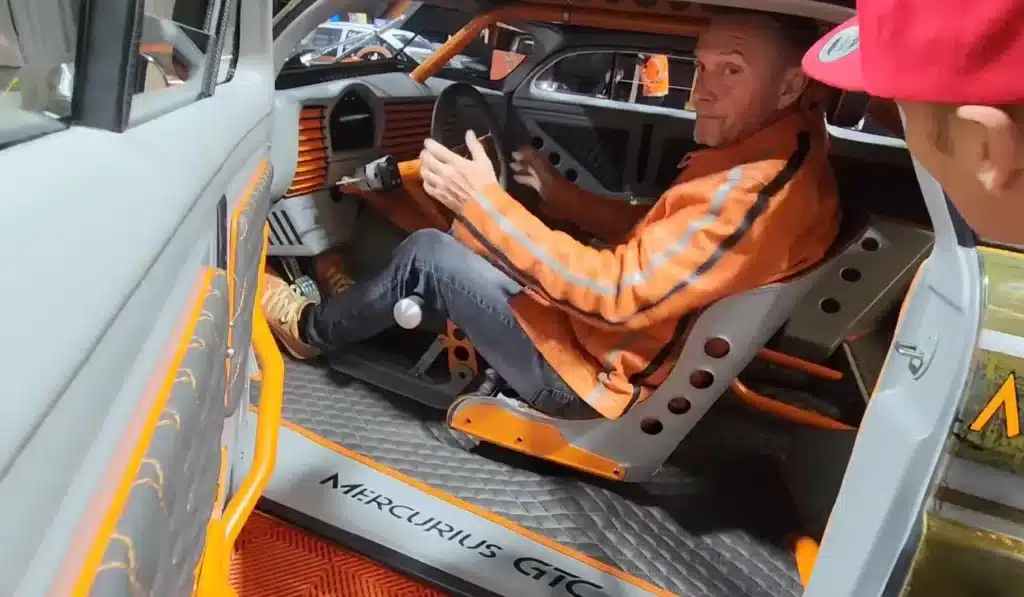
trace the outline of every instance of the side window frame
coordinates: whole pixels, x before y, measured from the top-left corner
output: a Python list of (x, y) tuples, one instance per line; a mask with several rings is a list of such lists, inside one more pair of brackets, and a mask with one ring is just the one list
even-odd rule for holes
[[(218, 82), (221, 68), (220, 63), (231, 13), (235, 14), (235, 27), (233, 33), (236, 38), (240, 35), (237, 16), (241, 0), (211, 0), (204, 18), (204, 31), (196, 31), (190, 36), (186, 26), (171, 20), (165, 21), (172, 26), (179, 26), (176, 33), (193, 42), (201, 35), (205, 36), (205, 48), (199, 48), (204, 54), (200, 78), (189, 78), (183, 85), (159, 91), (130, 93), (127, 99), (127, 118), (120, 130), (136, 126), (212, 95)], [(145, 66), (138, 51), (133, 51), (129, 57), (135, 78), (139, 76), (139, 68)], [(142, 32), (142, 25), (147, 17), (143, 14), (136, 14), (136, 26), (131, 32), (136, 39)], [(136, 9), (143, 9), (145, 0), (137, 0)], [(231, 60), (238, 60), (236, 55)], [(116, 0), (121, 2), (133, 0)], [(233, 68), (228, 71), (233, 74)]]
[[(670, 86), (687, 90), (687, 101), (680, 105), (662, 105), (646, 106), (639, 102), (615, 99), (614, 72), (624, 64), (635, 64), (636, 60), (632, 56), (646, 54), (665, 54), (670, 61), (682, 61), (694, 63), (694, 57), (676, 48), (657, 49), (649, 47), (618, 46), (620, 47), (579, 47), (567, 48), (548, 59), (531, 73), (524, 85), (530, 96), (545, 99), (572, 102), (597, 102), (605, 106), (621, 105), (626, 106), (642, 106), (692, 116), (689, 97), (692, 92), (695, 77), (687, 81), (685, 85), (673, 85), (670, 78)], [(611, 54), (610, 60), (612, 77), (608, 77), (602, 88), (608, 97), (596, 96), (568, 91), (544, 89), (537, 84), (562, 61), (581, 55), (601, 55)], [(635, 80), (631, 77), (625, 81), (632, 82)]]
[[(53, 72), (69, 78), (70, 104), (67, 113), (60, 115), (14, 107), (0, 108), (15, 111), (27, 125), (5, 131), (0, 140), (0, 150), (76, 126), (119, 132), (210, 96), (217, 85), (231, 80), (240, 48), (239, 14), (240, 0), (211, 0), (202, 19), (207, 29), (198, 33), (185, 32), (183, 25), (175, 31), (192, 40), (206, 38), (200, 76), (190, 89), (175, 88), (156, 92), (134, 93), (139, 72), (148, 64), (140, 52), (143, 28), (146, 23), (145, 0), (80, 0), (72, 56), (64, 63), (53, 65)], [(164, 96), (152, 102), (144, 100), (133, 110), (137, 96)], [(34, 66), (24, 61), (12, 75), (15, 82), (24, 68)], [(230, 48), (230, 64), (220, 64), (225, 47)]]

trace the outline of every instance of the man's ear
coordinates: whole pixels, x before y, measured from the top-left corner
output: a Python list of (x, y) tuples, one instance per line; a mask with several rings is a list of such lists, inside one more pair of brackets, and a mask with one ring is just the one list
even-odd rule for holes
[(789, 107), (799, 101), (803, 93), (808, 86), (808, 79), (800, 67), (792, 67), (785, 70), (783, 74), (777, 109), (781, 110)]
[(997, 196), (1007, 190), (1015, 180), (1022, 175), (1022, 163), (1024, 163), (1024, 149), (1021, 145), (1022, 133), (1019, 123), (1015, 122), (1012, 116), (1001, 108), (977, 105), (963, 105), (956, 110), (956, 116), (976, 128), (976, 135), (966, 135), (982, 145), (975, 150), (978, 157), (975, 174), (986, 190)]

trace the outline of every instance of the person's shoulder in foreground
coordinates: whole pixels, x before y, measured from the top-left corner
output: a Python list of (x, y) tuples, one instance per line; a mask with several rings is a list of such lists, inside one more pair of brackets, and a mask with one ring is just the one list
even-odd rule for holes
[(1024, 246), (1024, 39), (1024, 0), (857, 0), (857, 16), (828, 34), (806, 53), (802, 64), (808, 75), (828, 85), (896, 101), (905, 119), (906, 139), (910, 151), (938, 181), (975, 231), (985, 240)]

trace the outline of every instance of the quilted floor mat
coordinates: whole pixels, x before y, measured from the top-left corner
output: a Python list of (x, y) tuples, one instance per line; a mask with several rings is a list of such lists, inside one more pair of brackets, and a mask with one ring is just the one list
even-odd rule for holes
[(771, 453), (779, 439), (733, 417), (719, 416), (715, 409), (702, 421), (652, 482), (644, 485), (607, 484), (537, 460), (484, 445), (470, 452), (463, 449), (445, 425), (443, 414), (353, 380), (340, 381), (334, 373), (318, 365), (288, 361), (285, 392), (285, 418), (317, 434), (563, 544), (677, 594), (692, 597), (796, 597), (802, 593), (793, 556), (785, 546), (796, 525), (795, 514)]

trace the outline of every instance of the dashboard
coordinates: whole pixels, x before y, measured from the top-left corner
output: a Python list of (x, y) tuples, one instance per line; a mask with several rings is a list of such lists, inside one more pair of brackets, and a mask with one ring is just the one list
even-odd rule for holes
[[(300, 196), (330, 187), (362, 165), (384, 155), (391, 155), (399, 162), (416, 159), (429, 133), (435, 99), (452, 81), (434, 78), (423, 84), (413, 81), (405, 72), (393, 72), (337, 81), (329, 81), (300, 88), (277, 91), (275, 127), (272, 150), (275, 170), (275, 187), (272, 191), (284, 197)], [(502, 113), (502, 93), (482, 90), (498, 114)], [(459, 119), (476, 120), (473, 115), (466, 112), (477, 108), (471, 106), (459, 113)]]
[(274, 156), (275, 186), (287, 186), (283, 189), (273, 189), (285, 197), (305, 195), (331, 186), (363, 164), (383, 155), (392, 155), (399, 161), (413, 159), (419, 154), (424, 139), (428, 136), (434, 100), (447, 83), (439, 80), (420, 85), (402, 71), (338, 81), (333, 81), (277, 92), (276, 117), (272, 152)]
[[(290, 198), (328, 188), (366, 163), (386, 154), (400, 161), (416, 159), (429, 132), (434, 100), (452, 82), (434, 77), (422, 85), (403, 72), (392, 72), (318, 83), (277, 92), (272, 150), (275, 172), (273, 193)], [(630, 187), (644, 195), (655, 193), (665, 177), (637, 171), (632, 179), (610, 187), (599, 171), (603, 162), (618, 163), (617, 171), (639, 169), (646, 163), (676, 163), (692, 132), (693, 116), (690, 112), (554, 94), (524, 84), (513, 96), (508, 141), (548, 147), (553, 160), (559, 160), (559, 169), (580, 185), (596, 192), (619, 196)], [(910, 165), (904, 141), (898, 139), (830, 126), (832, 156), (904, 168)], [(504, 122), (505, 98), (500, 92), (482, 90), (499, 116), (499, 122)], [(614, 144), (592, 132), (606, 129), (617, 140)], [(567, 126), (571, 127), (566, 136), (552, 133)], [(634, 155), (600, 155), (628, 150)], [(459, 111), (460, 120), (471, 116)], [(641, 141), (651, 138), (656, 142), (646, 144)]]
[[(326, 191), (370, 162), (389, 154), (398, 162), (416, 159), (429, 135), (435, 99), (452, 82), (434, 77), (421, 85), (404, 72), (379, 72), (340, 80), (328, 80), (276, 92), (271, 154), (274, 170), (271, 194), (288, 199), (277, 204), (270, 214), (270, 254), (280, 256), (313, 256), (352, 238), (355, 218), (364, 205), (384, 214), (399, 228), (410, 230), (425, 226), (445, 227), (446, 215), (411, 181), (400, 195), (354, 197)], [(563, 177), (596, 194), (643, 203), (653, 202), (676, 175), (679, 159), (692, 148), (693, 112), (552, 93), (524, 83), (509, 97), (497, 91), (480, 90), (493, 108), (510, 149), (526, 143), (544, 152)], [(842, 196), (875, 213), (926, 224), (928, 219), (909, 157), (903, 140), (830, 126), (832, 162)], [(474, 114), (460, 106), (457, 126), (467, 127)]]

